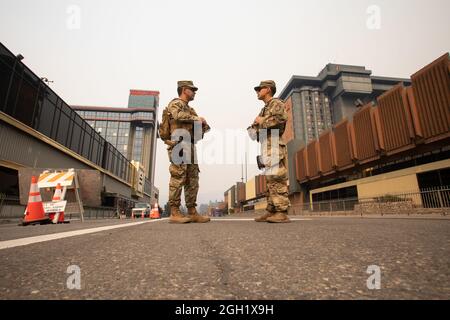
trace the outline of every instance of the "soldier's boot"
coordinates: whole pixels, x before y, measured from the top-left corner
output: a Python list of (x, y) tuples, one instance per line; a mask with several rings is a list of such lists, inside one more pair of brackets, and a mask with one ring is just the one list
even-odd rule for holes
[(172, 223), (180, 223), (182, 224), (191, 222), (191, 218), (187, 217), (181, 213), (179, 207), (171, 207), (169, 222)]
[(205, 223), (210, 221), (210, 219), (209, 217), (200, 215), (197, 211), (195, 207), (190, 207), (192, 208), (188, 208), (188, 215), (192, 222), (197, 223)]
[(267, 218), (271, 216), (272, 214), (273, 216), (273, 213), (266, 211), (266, 213), (254, 219), (256, 223), (257, 222), (267, 222)]
[(272, 223), (288, 223), (292, 221), (290, 220), (285, 212), (278, 212), (270, 216), (266, 219), (267, 222)]

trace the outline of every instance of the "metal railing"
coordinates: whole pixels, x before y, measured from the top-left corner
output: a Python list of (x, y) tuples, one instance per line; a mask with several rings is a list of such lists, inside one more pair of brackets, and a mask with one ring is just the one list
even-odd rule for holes
[(21, 206), (19, 202), (19, 197), (10, 195), (4, 193), (0, 193), (0, 219), (4, 219), (20, 217), (22, 216), (25, 209), (25, 206)]
[(443, 186), (441, 187), (425, 188), (415, 192), (386, 194), (367, 198), (351, 198), (335, 200), (321, 201), (316, 201), (312, 203), (306, 203), (299, 205), (292, 205), (290, 209), (291, 213), (296, 215), (315, 214), (335, 214), (340, 212), (344, 214), (349, 213), (369, 214), (376, 213), (383, 215), (384, 214), (398, 213), (403, 214), (439, 213), (445, 215), (450, 213), (450, 186)]
[(412, 192), (402, 193), (387, 194), (375, 197), (369, 198), (360, 199), (359, 202), (360, 204), (369, 203), (400, 203), (407, 203), (414, 209), (439, 209), (450, 208), (450, 186), (442, 186), (440, 187), (424, 188), (419, 191)]
[(3, 205), (3, 204), (6, 198), (6, 194), (2, 193), (0, 193), (0, 216), (2, 211)]
[(84, 207), (84, 218), (87, 219), (107, 219), (114, 218), (118, 217), (118, 212), (115, 208), (107, 207)]

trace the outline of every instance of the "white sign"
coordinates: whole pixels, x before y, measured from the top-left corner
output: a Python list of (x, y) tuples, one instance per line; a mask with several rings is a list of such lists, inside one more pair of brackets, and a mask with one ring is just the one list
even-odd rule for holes
[(45, 213), (56, 213), (65, 211), (65, 209), (67, 201), (65, 200), (61, 201), (53, 202), (44, 202), (43, 204)]

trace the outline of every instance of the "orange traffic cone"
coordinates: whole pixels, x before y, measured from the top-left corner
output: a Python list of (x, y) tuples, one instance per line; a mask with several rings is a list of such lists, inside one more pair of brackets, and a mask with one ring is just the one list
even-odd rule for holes
[(159, 219), (160, 217), (159, 209), (158, 204), (159, 203), (155, 203), (154, 208), (152, 208), (150, 217), (154, 219)]
[(58, 183), (56, 187), (54, 197), (53, 195), (52, 201), (60, 201), (61, 199), (62, 193), (62, 189), (60, 183)]
[(29, 198), (22, 225), (26, 226), (25, 225), (37, 223), (41, 223), (41, 224), (49, 222), (49, 218), (45, 214), (41, 196), (39, 190), (36, 176), (32, 176), (31, 186), (30, 189)]
[[(60, 211), (62, 212), (54, 213), (49, 213), (49, 217), (51, 221), (55, 224), (60, 223), (65, 223), (64, 218), (64, 211)], [(58, 183), (56, 187), (54, 195), (52, 199), (53, 202), (56, 202), (61, 200), (62, 194), (62, 189), (60, 183)]]

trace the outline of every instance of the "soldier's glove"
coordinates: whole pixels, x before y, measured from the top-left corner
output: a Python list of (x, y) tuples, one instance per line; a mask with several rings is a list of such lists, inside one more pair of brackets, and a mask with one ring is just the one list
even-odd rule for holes
[(203, 133), (209, 132), (211, 130), (211, 126), (210, 128), (209, 124), (206, 123), (202, 125), (202, 129)]
[(258, 156), (256, 157), (258, 168), (259, 170), (263, 170), (265, 167), (265, 165), (262, 159), (262, 156)]
[(258, 131), (254, 126), (251, 126), (247, 128), (248, 136), (249, 134), (250, 139), (254, 141), (254, 140), (258, 140), (259, 142)]

